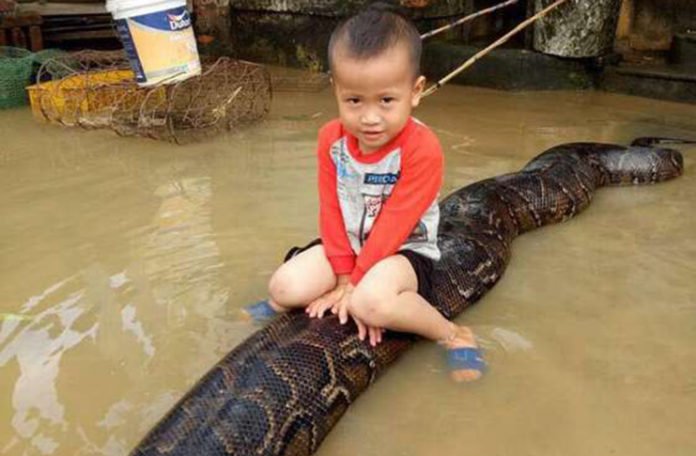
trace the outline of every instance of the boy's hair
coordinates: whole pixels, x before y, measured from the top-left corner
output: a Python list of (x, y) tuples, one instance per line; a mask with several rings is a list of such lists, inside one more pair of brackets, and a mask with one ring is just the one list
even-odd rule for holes
[(334, 53), (337, 46), (341, 46), (348, 52), (349, 56), (358, 59), (369, 59), (398, 44), (405, 44), (409, 51), (414, 78), (420, 75), (420, 62), (422, 50), (422, 45), (419, 33), (410, 19), (405, 16), (394, 6), (381, 2), (377, 2), (370, 5), (364, 10), (340, 23), (333, 32), (329, 41), (328, 52), (329, 67), (333, 72), (334, 64)]

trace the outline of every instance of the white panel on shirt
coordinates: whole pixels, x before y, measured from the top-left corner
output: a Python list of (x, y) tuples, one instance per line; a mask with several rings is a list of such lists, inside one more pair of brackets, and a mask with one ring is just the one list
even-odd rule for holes
[[(361, 163), (354, 159), (349, 152), (346, 137), (342, 137), (331, 146), (330, 154), (336, 169), (337, 181), (337, 194), (347, 234), (353, 250), (358, 254), (363, 246), (384, 203), (390, 196), (399, 177), (401, 169), (401, 149), (397, 148), (385, 155), (383, 159), (375, 163)], [(440, 252), (437, 246), (437, 231), (439, 219), (439, 208), (436, 198), (432, 205), (428, 208), (412, 233), (400, 249), (412, 250), (436, 261), (440, 259)]]

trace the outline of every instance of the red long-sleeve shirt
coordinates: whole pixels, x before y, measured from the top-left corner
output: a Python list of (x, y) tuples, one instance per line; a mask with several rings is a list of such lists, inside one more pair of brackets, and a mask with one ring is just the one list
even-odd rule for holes
[(350, 274), (350, 280), (355, 286), (373, 265), (403, 249), (409, 249), (436, 260), (440, 257), (437, 241), (437, 225), (440, 217), (437, 199), (443, 180), (443, 155), (438, 139), (425, 125), (411, 118), (400, 134), (378, 150), (365, 155), (359, 150), (357, 138), (345, 131), (338, 120), (331, 121), (320, 130), (318, 142), (318, 172), (320, 207), (320, 233), (327, 257), (336, 274)]

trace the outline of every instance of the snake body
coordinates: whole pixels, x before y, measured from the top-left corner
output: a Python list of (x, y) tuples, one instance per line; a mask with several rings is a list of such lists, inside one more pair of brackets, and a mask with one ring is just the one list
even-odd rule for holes
[[(204, 455), (310, 455), (315, 451), (352, 402), (401, 354), (417, 340), (411, 335), (390, 333), (376, 349), (359, 340), (354, 325), (340, 325), (335, 316), (312, 320), (303, 312), (292, 312), (278, 317), (231, 351), (200, 380), (150, 432), (132, 452), (132, 456), (175, 455), (179, 456)], [(589, 205), (596, 190), (605, 185), (650, 184), (664, 181), (681, 175), (683, 168), (682, 155), (675, 150), (655, 146), (660, 140), (641, 138), (628, 147), (595, 143), (576, 143), (557, 146), (536, 157), (520, 171), (474, 183), (454, 192), (440, 202), (441, 218), (439, 237), (442, 259), (437, 263), (433, 280), (436, 308), (448, 318), (453, 318), (484, 295), (501, 277), (509, 260), (512, 240), (524, 232), (573, 217)]]

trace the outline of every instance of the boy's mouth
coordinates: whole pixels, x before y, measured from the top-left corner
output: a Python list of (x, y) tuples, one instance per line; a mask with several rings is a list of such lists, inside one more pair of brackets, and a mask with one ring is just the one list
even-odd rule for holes
[(365, 138), (368, 139), (375, 139), (382, 135), (384, 133), (381, 131), (363, 131), (362, 133)]

